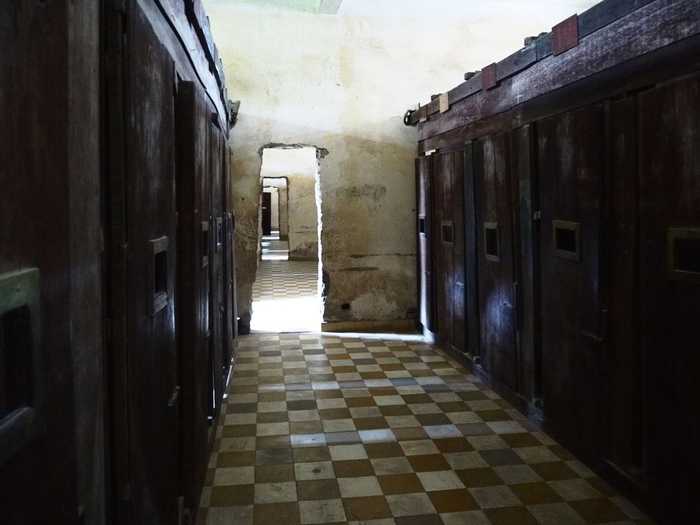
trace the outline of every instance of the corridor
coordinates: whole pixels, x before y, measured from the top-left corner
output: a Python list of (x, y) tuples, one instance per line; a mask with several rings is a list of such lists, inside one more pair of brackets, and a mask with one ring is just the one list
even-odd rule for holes
[(402, 339), (342, 338), (311, 334), (257, 334), (240, 339), (236, 369), (224, 405), (201, 502), (199, 523), (210, 525), (322, 524), (345, 523), (376, 525), (506, 525), (529, 524), (554, 525), (651, 523), (634, 507), (544, 433), (538, 432), (510, 405), (438, 349), (410, 337)]

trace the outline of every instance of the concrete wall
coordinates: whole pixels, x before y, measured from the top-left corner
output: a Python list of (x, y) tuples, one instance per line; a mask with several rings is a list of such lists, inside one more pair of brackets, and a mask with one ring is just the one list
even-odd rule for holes
[(287, 212), (290, 259), (303, 260), (318, 260), (318, 219), (316, 199), (316, 185), (319, 166), (316, 149), (311, 147), (300, 148), (268, 148), (263, 151), (263, 157), (261, 173), (262, 177), (284, 177), (287, 182), (288, 200)]
[(234, 162), (233, 167), (234, 208), (238, 218), (239, 298), (242, 312), (250, 308), (250, 294), (257, 261), (258, 193), (260, 189), (260, 149), (269, 143), (304, 144), (325, 148), (329, 154), (320, 161), (320, 189), (322, 196), (322, 263), (330, 284), (324, 312), (324, 321), (405, 320), (416, 316), (416, 284), (414, 178), (415, 130), (402, 125), (404, 110), (460, 83), (465, 71), (476, 70), (521, 48), (524, 37), (548, 29), (571, 14), (593, 4), (596, 0), (553, 0), (537, 3), (520, 0), (494, 0), (489, 2), (390, 0), (345, 0), (338, 15), (318, 15), (287, 10), (275, 10), (251, 0), (243, 4), (230, 0), (205, 0), (216, 41), (223, 59), (231, 96), (242, 101), (238, 124), (233, 133)]

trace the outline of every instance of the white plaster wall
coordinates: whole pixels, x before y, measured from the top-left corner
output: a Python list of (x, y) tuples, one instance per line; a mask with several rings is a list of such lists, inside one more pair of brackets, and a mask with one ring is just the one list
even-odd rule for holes
[(271, 229), (274, 230), (279, 231), (280, 226), (279, 215), (279, 192), (278, 188), (271, 188), (271, 225)]
[(464, 72), (479, 69), (510, 54), (522, 45), (523, 37), (551, 29), (555, 23), (597, 2), (590, 0), (490, 0), (484, 3), (465, 0), (345, 0), (338, 15), (318, 15), (240, 4), (233, 0), (205, 0), (217, 44), (221, 53), (232, 98), (243, 101), (237, 126), (233, 132), (234, 163), (233, 172), (234, 208), (238, 218), (239, 296), (243, 313), (248, 307), (256, 262), (260, 148), (269, 143), (303, 143), (328, 149), (328, 155), (320, 161), (323, 229), (322, 260), (331, 286), (323, 317), (327, 320), (396, 320), (414, 317), (416, 307), (414, 178), (415, 130), (402, 125), (404, 110), (460, 83)]

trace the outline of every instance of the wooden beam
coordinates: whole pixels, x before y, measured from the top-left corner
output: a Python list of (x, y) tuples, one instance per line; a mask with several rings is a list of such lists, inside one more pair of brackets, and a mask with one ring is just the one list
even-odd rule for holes
[[(652, 3), (656, 4), (658, 9), (674, 0), (668, 0), (661, 2), (657, 0), (604, 0), (583, 13), (578, 18), (578, 27), (579, 39), (583, 39), (624, 17)], [(553, 33), (544, 33), (538, 37), (534, 43), (534, 59), (532, 50), (529, 45), (497, 63), (498, 82), (504, 79), (516, 74), (553, 54)], [(482, 90), (481, 74), (480, 73), (449, 91), (451, 103), (455, 103), (474, 95)], [(408, 125), (415, 126), (421, 121), (439, 112), (439, 107), (433, 103), (429, 103), (413, 113), (408, 121)]]
[(595, 37), (584, 38), (578, 46), (561, 56), (551, 56), (534, 64), (517, 75), (503, 81), (499, 87), (490, 91), (481, 91), (460, 101), (455, 101), (450, 112), (438, 118), (429, 120), (419, 126), (419, 141), (509, 110), (518, 105), (649, 53), (700, 33), (700, 0), (657, 0), (598, 31)]

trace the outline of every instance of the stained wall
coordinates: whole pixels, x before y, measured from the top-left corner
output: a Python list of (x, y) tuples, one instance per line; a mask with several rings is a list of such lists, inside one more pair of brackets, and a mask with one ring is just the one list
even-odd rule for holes
[(329, 285), (324, 310), (324, 321), (392, 321), (416, 318), (415, 184), (414, 180), (415, 130), (402, 125), (404, 110), (426, 100), (426, 94), (445, 91), (460, 83), (465, 71), (477, 70), (521, 48), (524, 37), (550, 29), (555, 23), (596, 3), (589, 0), (554, 0), (536, 5), (520, 0), (499, 0), (478, 3), (450, 0), (423, 2), (412, 0), (344, 0), (338, 15), (321, 15), (270, 7), (271, 1), (204, 0), (223, 61), (231, 95), (242, 103), (232, 141), (235, 154), (232, 170), (234, 207), (238, 223), (238, 295), (242, 314), (250, 307), (252, 285), (257, 265), (261, 148), (269, 144), (303, 144), (326, 149), (328, 154), (319, 159), (322, 232), (321, 258)]

